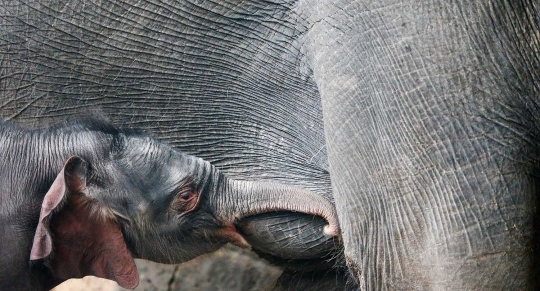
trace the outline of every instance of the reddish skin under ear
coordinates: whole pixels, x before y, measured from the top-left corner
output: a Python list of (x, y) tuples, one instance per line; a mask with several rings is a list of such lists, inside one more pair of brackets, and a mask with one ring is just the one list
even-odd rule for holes
[(91, 275), (116, 281), (119, 285), (125, 288), (134, 288), (138, 285), (139, 277), (134, 261), (126, 245), (118, 222), (111, 218), (98, 216), (101, 214), (92, 212), (92, 204), (97, 203), (81, 194), (74, 194), (69, 195), (68, 201), (59, 212), (53, 215), (49, 224), (54, 248), (53, 254), (50, 259), (52, 268), (56, 276), (63, 279), (78, 278)]
[(134, 261), (126, 245), (119, 224), (110, 213), (95, 201), (87, 197), (83, 193), (86, 187), (87, 163), (80, 157), (72, 156), (67, 161), (44, 197), (38, 225), (35, 234), (30, 256), (30, 260), (45, 259), (49, 262), (55, 276), (59, 279), (64, 280), (92, 275), (116, 281), (121, 286), (127, 288), (134, 288), (138, 285), (139, 277)]

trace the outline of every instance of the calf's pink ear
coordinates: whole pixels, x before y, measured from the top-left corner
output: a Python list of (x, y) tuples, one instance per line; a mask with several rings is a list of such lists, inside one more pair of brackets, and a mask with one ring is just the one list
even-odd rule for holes
[(138, 285), (139, 277), (134, 261), (126, 245), (118, 222), (107, 208), (84, 194), (86, 187), (87, 163), (80, 157), (74, 156), (69, 158), (46, 194), (42, 206), (38, 225), (35, 234), (31, 252), (30, 260), (48, 259), (55, 275), (60, 279), (81, 278), (88, 275), (114, 280), (121, 286), (125, 288), (134, 288)]

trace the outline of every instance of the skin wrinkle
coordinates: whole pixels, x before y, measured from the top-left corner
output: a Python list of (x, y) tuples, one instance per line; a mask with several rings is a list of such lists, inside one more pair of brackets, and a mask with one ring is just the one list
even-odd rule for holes
[(449, 152), (453, 152), (451, 149)]
[[(536, 44), (538, 47), (538, 31), (536, 34), (522, 33), (527, 36), (531, 40), (525, 41), (519, 39), (514, 42), (521, 44), (523, 43), (528, 46), (528, 50), (523, 51), (529, 51), (538, 52), (537, 48), (534, 48), (532, 44)], [(524, 20), (528, 20), (520, 22), (517, 24), (520, 25), (519, 29), (515, 27), (516, 22), (510, 22), (510, 27), (512, 27), (514, 31), (518, 32), (519, 31), (524, 32), (527, 30), (521, 25), (524, 25), (534, 18), (530, 18)], [(509, 19), (515, 18), (520, 19), (519, 15), (515, 14), (516, 9), (513, 9), (511, 1), (510, 3), (504, 3), (510, 5), (510, 7), (506, 7), (510, 11), (505, 11)], [(533, 79), (537, 77), (536, 72), (528, 68), (524, 68), (528, 70), (527, 72)], [(527, 62), (526, 57), (522, 53), (518, 53), (518, 56), (522, 58), (522, 61)], [(533, 54), (532, 57), (536, 59), (537, 63), (539, 60), (537, 55)], [(534, 83), (533, 84), (538, 91), (538, 85)], [(514, 15), (510, 15), (510, 13), (514, 13)], [(535, 23), (535, 21), (531, 21), (531, 23)]]

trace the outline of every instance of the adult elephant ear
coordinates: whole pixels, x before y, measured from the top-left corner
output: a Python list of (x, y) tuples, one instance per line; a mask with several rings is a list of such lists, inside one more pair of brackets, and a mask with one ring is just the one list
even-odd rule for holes
[(105, 206), (85, 195), (88, 170), (88, 164), (80, 157), (74, 156), (69, 158), (46, 194), (42, 206), (38, 225), (35, 233), (30, 260), (35, 260), (47, 258), (54, 273), (59, 279), (81, 278), (88, 275), (114, 280), (121, 286), (125, 288), (134, 288), (138, 285), (139, 277), (134, 261), (126, 245), (119, 224), (110, 210)]

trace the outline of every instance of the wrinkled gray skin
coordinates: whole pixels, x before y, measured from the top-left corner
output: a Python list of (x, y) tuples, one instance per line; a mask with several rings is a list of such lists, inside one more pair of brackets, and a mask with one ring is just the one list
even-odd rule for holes
[(305, 186), (328, 197), (330, 180), (343, 232), (345, 254), (354, 278), (367, 290), (402, 289), (538, 289), (538, 240), (539, 106), (538, 102), (539, 42), (537, 2), (506, 0), (478, 1), (346, 0), (340, 1), (306, 0), (273, 2), (241, 1), (139, 1), (132, 4), (104, 1), (97, 4), (74, 1), (4, 1), (1, 6), (2, 114), (29, 124), (48, 122), (98, 107), (120, 125), (147, 127), (177, 147), (213, 162), (232, 176), (284, 181)]

